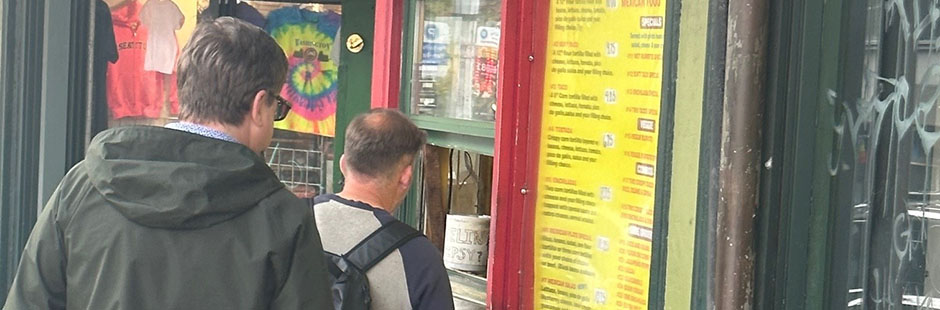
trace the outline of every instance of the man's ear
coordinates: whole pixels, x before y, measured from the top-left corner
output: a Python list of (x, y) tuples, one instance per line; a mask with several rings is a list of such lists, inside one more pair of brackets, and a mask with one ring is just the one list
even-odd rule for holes
[(264, 126), (266, 113), (265, 111), (269, 109), (269, 106), (266, 102), (265, 98), (268, 94), (268, 92), (264, 90), (260, 90), (255, 94), (248, 117), (247, 121), (256, 126)]
[(404, 166), (403, 170), (398, 181), (400, 187), (407, 190), (409, 186), (410, 187), (413, 174), (414, 163), (410, 163)]
[(348, 177), (347, 169), (347, 161), (345, 155), (346, 154), (342, 154), (340, 158), (340, 171), (344, 177)]

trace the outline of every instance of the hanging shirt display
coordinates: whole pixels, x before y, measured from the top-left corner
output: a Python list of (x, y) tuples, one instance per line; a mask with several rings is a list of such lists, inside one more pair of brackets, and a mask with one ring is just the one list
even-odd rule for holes
[(93, 67), (92, 101), (90, 125), (91, 135), (93, 136), (102, 131), (108, 129), (108, 124), (107, 73), (109, 65), (117, 62), (119, 56), (115, 40), (111, 12), (106, 2), (102, 0), (97, 0), (95, 2), (94, 47)]
[(289, 66), (287, 81), (281, 95), (293, 104), (292, 111), (284, 121), (275, 123), (276, 128), (300, 132), (329, 136), (333, 136), (335, 132), (335, 121), (337, 86), (337, 68), (332, 55), (334, 39), (339, 28), (341, 19), (340, 15), (334, 12), (315, 12), (295, 7), (286, 7), (269, 12), (266, 29), (279, 44), (287, 55)]
[(117, 62), (109, 65), (107, 72), (107, 96), (112, 118), (137, 117), (141, 116), (151, 118), (159, 117), (162, 109), (163, 87), (162, 79), (156, 72), (144, 70), (144, 60), (147, 47), (148, 32), (139, 19), (140, 5), (136, 0), (129, 0), (124, 3), (111, 9), (114, 34), (119, 56)]
[(177, 5), (171, 0), (149, 0), (142, 8), (140, 14), (140, 20), (149, 30), (144, 68), (149, 71), (155, 71), (166, 74), (173, 74), (175, 67), (176, 58), (178, 51), (178, 44), (175, 32), (183, 26), (184, 20), (183, 14)]

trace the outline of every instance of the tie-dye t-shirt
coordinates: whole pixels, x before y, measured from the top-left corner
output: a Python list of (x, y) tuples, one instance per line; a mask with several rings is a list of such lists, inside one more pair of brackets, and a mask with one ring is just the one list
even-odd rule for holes
[(265, 29), (280, 45), (287, 55), (289, 66), (287, 82), (280, 95), (293, 104), (291, 112), (285, 120), (275, 123), (275, 128), (327, 136), (333, 136), (335, 132), (338, 73), (336, 62), (331, 56), (335, 37), (340, 26), (341, 16), (334, 12), (315, 12), (295, 7), (286, 7), (269, 12)]

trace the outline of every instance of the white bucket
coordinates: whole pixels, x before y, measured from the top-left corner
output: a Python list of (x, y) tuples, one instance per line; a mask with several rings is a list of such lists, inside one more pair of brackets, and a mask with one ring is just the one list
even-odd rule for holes
[(444, 263), (446, 267), (462, 271), (481, 272), (485, 272), (488, 256), (488, 245), (490, 222), (490, 216), (466, 215), (459, 215), (447, 214), (444, 250)]

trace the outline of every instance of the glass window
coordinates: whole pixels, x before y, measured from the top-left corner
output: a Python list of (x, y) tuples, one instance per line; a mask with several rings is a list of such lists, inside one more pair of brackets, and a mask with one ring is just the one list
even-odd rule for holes
[(287, 80), (280, 95), (292, 103), (292, 110), (286, 119), (275, 123), (275, 132), (272, 144), (265, 153), (267, 161), (284, 184), (301, 198), (311, 198), (325, 191), (332, 182), (331, 171), (333, 158), (332, 138), (335, 134), (339, 59), (340, 49), (338, 37), (340, 33), (341, 6), (324, 4), (302, 4), (268, 1), (239, 1), (231, 11), (234, 16), (263, 28), (278, 42), (286, 54), (289, 66)]
[(413, 114), (450, 118), (485, 121), (495, 121), (499, 42), (500, 44), (500, 13), (502, 1), (497, 0), (418, 0), (415, 21), (414, 80), (412, 86), (412, 100), (410, 108)]
[(338, 38), (341, 19), (341, 5), (309, 4), (301, 5), (290, 3), (263, 1), (242, 1), (234, 7), (233, 15), (265, 29), (280, 45), (286, 54), (289, 65), (289, 70), (286, 83), (280, 95), (293, 104), (291, 112), (285, 120), (275, 124), (275, 128), (303, 133), (333, 137), (335, 132), (338, 77), (338, 62), (340, 51)]
[(95, 42), (93, 99), (90, 113), (92, 135), (109, 127), (128, 125), (163, 125), (176, 120), (179, 110), (176, 88), (176, 58), (182, 46), (188, 41), (196, 24), (198, 13), (208, 5), (202, 1), (153, 0), (108, 0), (100, 2), (95, 14), (94, 38)]
[(846, 18), (844, 60), (839, 69), (841, 83), (837, 89), (828, 91), (827, 103), (835, 107), (836, 115), (831, 124), (834, 138), (831, 161), (819, 169), (827, 169), (834, 180), (830, 200), (835, 209), (834, 250), (833, 265), (833, 308), (864, 309), (940, 309), (940, 159), (938, 149), (940, 118), (936, 108), (940, 97), (940, 32), (936, 31), (940, 4), (934, 1), (898, 1), (868, 0), (848, 3), (848, 16), (860, 16), (864, 18)]
[(335, 132), (339, 50), (337, 43), (341, 19), (341, 5), (305, 4), (271, 1), (231, 1), (223, 5), (217, 0), (106, 0), (97, 2), (94, 25), (93, 92), (90, 108), (90, 136), (115, 126), (138, 125), (162, 126), (178, 121), (180, 104), (176, 84), (176, 63), (179, 53), (191, 36), (198, 21), (225, 15), (232, 15), (264, 29), (282, 46), (289, 63), (287, 82), (279, 94), (293, 104), (287, 119), (275, 123), (275, 131), (271, 146), (265, 153), (265, 159), (282, 181), (299, 197), (312, 197), (324, 191), (328, 181), (332, 158), (332, 137)]

